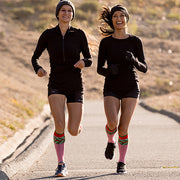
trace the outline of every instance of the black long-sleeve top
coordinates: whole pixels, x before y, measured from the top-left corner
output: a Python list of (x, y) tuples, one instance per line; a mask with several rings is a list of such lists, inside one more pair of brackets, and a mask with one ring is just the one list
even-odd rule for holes
[(32, 64), (34, 69), (36, 73), (41, 66), (39, 65), (38, 60), (41, 55), (46, 48), (47, 50), (49, 55), (51, 71), (50, 73), (49, 84), (55, 88), (76, 88), (74, 89), (80, 88), (82, 82), (81, 75), (81, 71), (79, 68), (75, 68), (74, 65), (76, 62), (80, 60), (80, 55), (81, 51), (84, 57), (85, 66), (87, 67), (91, 65), (92, 61), (87, 59), (91, 58), (91, 56), (89, 50), (87, 39), (84, 32), (82, 30), (71, 27), (69, 28), (64, 36), (62, 36), (59, 26), (58, 24), (57, 26), (51, 29), (48, 29), (43, 32), (40, 37), (38, 41), (37, 46), (32, 57)]
[[(108, 86), (114, 86), (114, 88), (122, 87), (127, 86), (125, 87), (130, 86), (136, 83), (138, 80), (137, 74), (135, 68), (144, 73), (147, 71), (147, 66), (144, 55), (142, 43), (140, 39), (136, 36), (130, 35), (128, 38), (124, 39), (118, 39), (114, 38), (111, 36), (105, 38), (101, 40), (99, 48), (98, 60), (97, 71), (100, 75), (102, 75), (106, 77), (105, 81), (105, 85)], [(118, 75), (108, 76), (108, 68), (113, 64), (118, 64), (119, 71)], [(132, 52), (134, 56), (137, 60), (133, 64), (129, 62), (125, 59), (125, 52), (128, 51)], [(107, 64), (107, 68), (104, 67), (106, 62)]]

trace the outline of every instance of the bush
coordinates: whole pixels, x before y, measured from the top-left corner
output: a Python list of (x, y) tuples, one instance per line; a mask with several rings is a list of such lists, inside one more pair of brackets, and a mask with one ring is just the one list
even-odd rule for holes
[(172, 7), (179, 6), (180, 4), (179, 0), (166, 0), (166, 3), (165, 3), (167, 7)]
[(76, 11), (76, 12), (75, 16), (76, 20), (81, 21), (88, 20), (87, 13), (79, 9), (77, 10)]
[(171, 28), (169, 30), (171, 34), (171, 39), (174, 40), (179, 39), (180, 37), (180, 25), (176, 25)]
[(134, 20), (133, 22), (128, 25), (129, 31), (130, 29), (131, 34), (137, 35), (138, 31), (138, 25), (136, 21)]
[(159, 11), (155, 9), (147, 8), (146, 12), (145, 13), (147, 18), (150, 19), (160, 19), (162, 16), (160, 11), (159, 13)]
[(167, 15), (167, 18), (174, 20), (180, 20), (180, 15), (177, 13), (171, 13)]
[(5, 35), (3, 31), (1, 31), (0, 34), (0, 38), (4, 38)]
[(21, 7), (19, 8), (14, 8), (13, 10), (14, 18), (19, 19), (26, 18), (34, 14), (34, 9), (29, 7)]
[(39, 16), (38, 21), (35, 21), (33, 25), (34, 25), (37, 30), (41, 32), (45, 30), (47, 28), (52, 27), (50, 26), (54, 23), (56, 23), (56, 21), (53, 21), (53, 19), (54, 15), (49, 13), (43, 13)]
[(85, 12), (91, 11), (89, 12), (96, 13), (98, 11), (99, 3), (96, 1), (89, 1), (82, 3), (79, 8), (81, 10)]
[(156, 86), (160, 93), (162, 94), (166, 93), (164, 94), (169, 93), (174, 91), (174, 88), (172, 84), (170, 83), (172, 82), (167, 79), (163, 79), (157, 78), (156, 81)]

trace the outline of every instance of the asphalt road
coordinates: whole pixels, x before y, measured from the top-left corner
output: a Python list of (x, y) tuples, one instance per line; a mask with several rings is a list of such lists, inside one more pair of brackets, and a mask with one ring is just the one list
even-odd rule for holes
[[(140, 106), (137, 106), (134, 116), (130, 124), (129, 133), (129, 145), (126, 158), (126, 161), (128, 173), (124, 175), (118, 175), (115, 173), (118, 159), (118, 148), (115, 149), (115, 156), (113, 160), (105, 160), (104, 153), (107, 142), (105, 131), (106, 120), (104, 115), (103, 102), (97, 101), (87, 101), (84, 105), (84, 114), (82, 123), (83, 125), (83, 131), (79, 136), (75, 137), (70, 136), (68, 132), (65, 133), (66, 137), (65, 150), (65, 160), (69, 173), (67, 177), (61, 178), (57, 178), (53, 177), (57, 164), (57, 160), (53, 143), (53, 134), (54, 128), (50, 129), (52, 136), (52, 138), (47, 138), (46, 143), (48, 147), (41, 157), (35, 161), (31, 167), (27, 171), (23, 170), (20, 171), (10, 179), (15, 180), (24, 180), (57, 179), (61, 180), (63, 179), (78, 180), (87, 179), (110, 180), (122, 179), (132, 180), (136, 179), (139, 180), (143, 179), (160, 180), (158, 179), (167, 180), (165, 179), (174, 180), (180, 180), (180, 124), (167, 116), (148, 111)], [(21, 165), (26, 167), (26, 164)], [(118, 137), (116, 134), (116, 141)]]

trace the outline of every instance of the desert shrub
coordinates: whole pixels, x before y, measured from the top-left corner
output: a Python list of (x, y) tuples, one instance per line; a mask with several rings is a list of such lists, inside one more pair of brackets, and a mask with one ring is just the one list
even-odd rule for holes
[(36, 6), (33, 6), (37, 12), (43, 12), (41, 13), (47, 12), (53, 14), (55, 14), (55, 3), (54, 5), (51, 1), (51, 3), (45, 4), (44, 5), (40, 4), (36, 4)]
[[(33, 4), (38, 4), (36, 3), (41, 4), (47, 4), (51, 2), (48, 0), (29, 0), (29, 2)], [(57, 2), (58, 2), (58, 1), (57, 0)]]
[(12, 11), (14, 15), (15, 20), (16, 19), (19, 19), (26, 18), (34, 14), (34, 9), (29, 7), (20, 7), (18, 8), (14, 8)]
[(146, 18), (151, 19), (158, 19), (162, 17), (161, 13), (155, 9), (153, 8), (148, 8), (145, 13), (146, 14)]
[(143, 11), (144, 12), (143, 8), (141, 8), (138, 6), (130, 6), (132, 7), (128, 7), (128, 12), (131, 14), (129, 15), (134, 14), (142, 15)]
[(51, 25), (54, 21), (52, 20), (54, 17), (52, 14), (48, 13), (44, 13), (40, 15), (37, 22), (36, 20), (33, 25), (34, 25), (36, 29), (37, 29), (41, 32), (50, 27)]
[(91, 11), (89, 12), (93, 13), (96, 13), (98, 11), (99, 3), (96, 1), (89, 1), (82, 3), (79, 8), (81, 10), (85, 12)]
[(169, 19), (176, 20), (180, 20), (180, 14), (178, 13), (173, 13), (173, 12), (167, 15), (168, 20)]
[(0, 34), (0, 38), (4, 38), (5, 35), (3, 31), (1, 31)]
[(136, 6), (134, 5), (139, 6), (141, 7), (145, 5), (145, 1), (143, 0), (126, 0), (128, 4), (132, 5), (130, 6)]
[(166, 0), (165, 3), (166, 6), (169, 7), (175, 7), (180, 5), (180, 1), (178, 0)]
[(166, 79), (157, 78), (156, 81), (156, 87), (159, 91), (161, 94), (168, 93), (172, 92), (174, 89), (173, 84), (170, 83), (172, 82)]
[(136, 21), (135, 20), (131, 23), (129, 23), (128, 28), (131, 33), (132, 34), (137, 35), (138, 31), (138, 25)]
[(180, 25), (174, 25), (172, 29), (173, 29), (178, 33), (180, 33)]
[(168, 30), (164, 30), (162, 31), (158, 31), (157, 33), (159, 38), (164, 39), (166, 39), (170, 37), (170, 32)]
[(154, 95), (152, 92), (147, 89), (141, 88), (141, 92), (140, 96), (141, 98), (145, 98), (150, 97)]
[(80, 21), (84, 23), (92, 25), (96, 23), (94, 22), (97, 22), (97, 13), (93, 13), (90, 11), (84, 11), (80, 9), (78, 9), (76, 10), (75, 19), (78, 21)]
[(82, 9), (77, 9), (76, 12), (75, 16), (76, 20), (81, 21), (88, 20), (87, 13), (81, 10)]

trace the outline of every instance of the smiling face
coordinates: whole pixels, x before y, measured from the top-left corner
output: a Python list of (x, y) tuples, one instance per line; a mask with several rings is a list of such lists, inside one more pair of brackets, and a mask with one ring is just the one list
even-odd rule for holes
[(73, 15), (73, 11), (71, 7), (72, 6), (67, 5), (63, 5), (59, 11), (57, 18), (58, 17), (59, 18), (59, 22), (64, 23), (70, 23), (72, 19)]
[(112, 17), (112, 21), (114, 28), (115, 29), (120, 30), (121, 29), (125, 29), (127, 26), (127, 19), (125, 15), (122, 11), (115, 11)]

